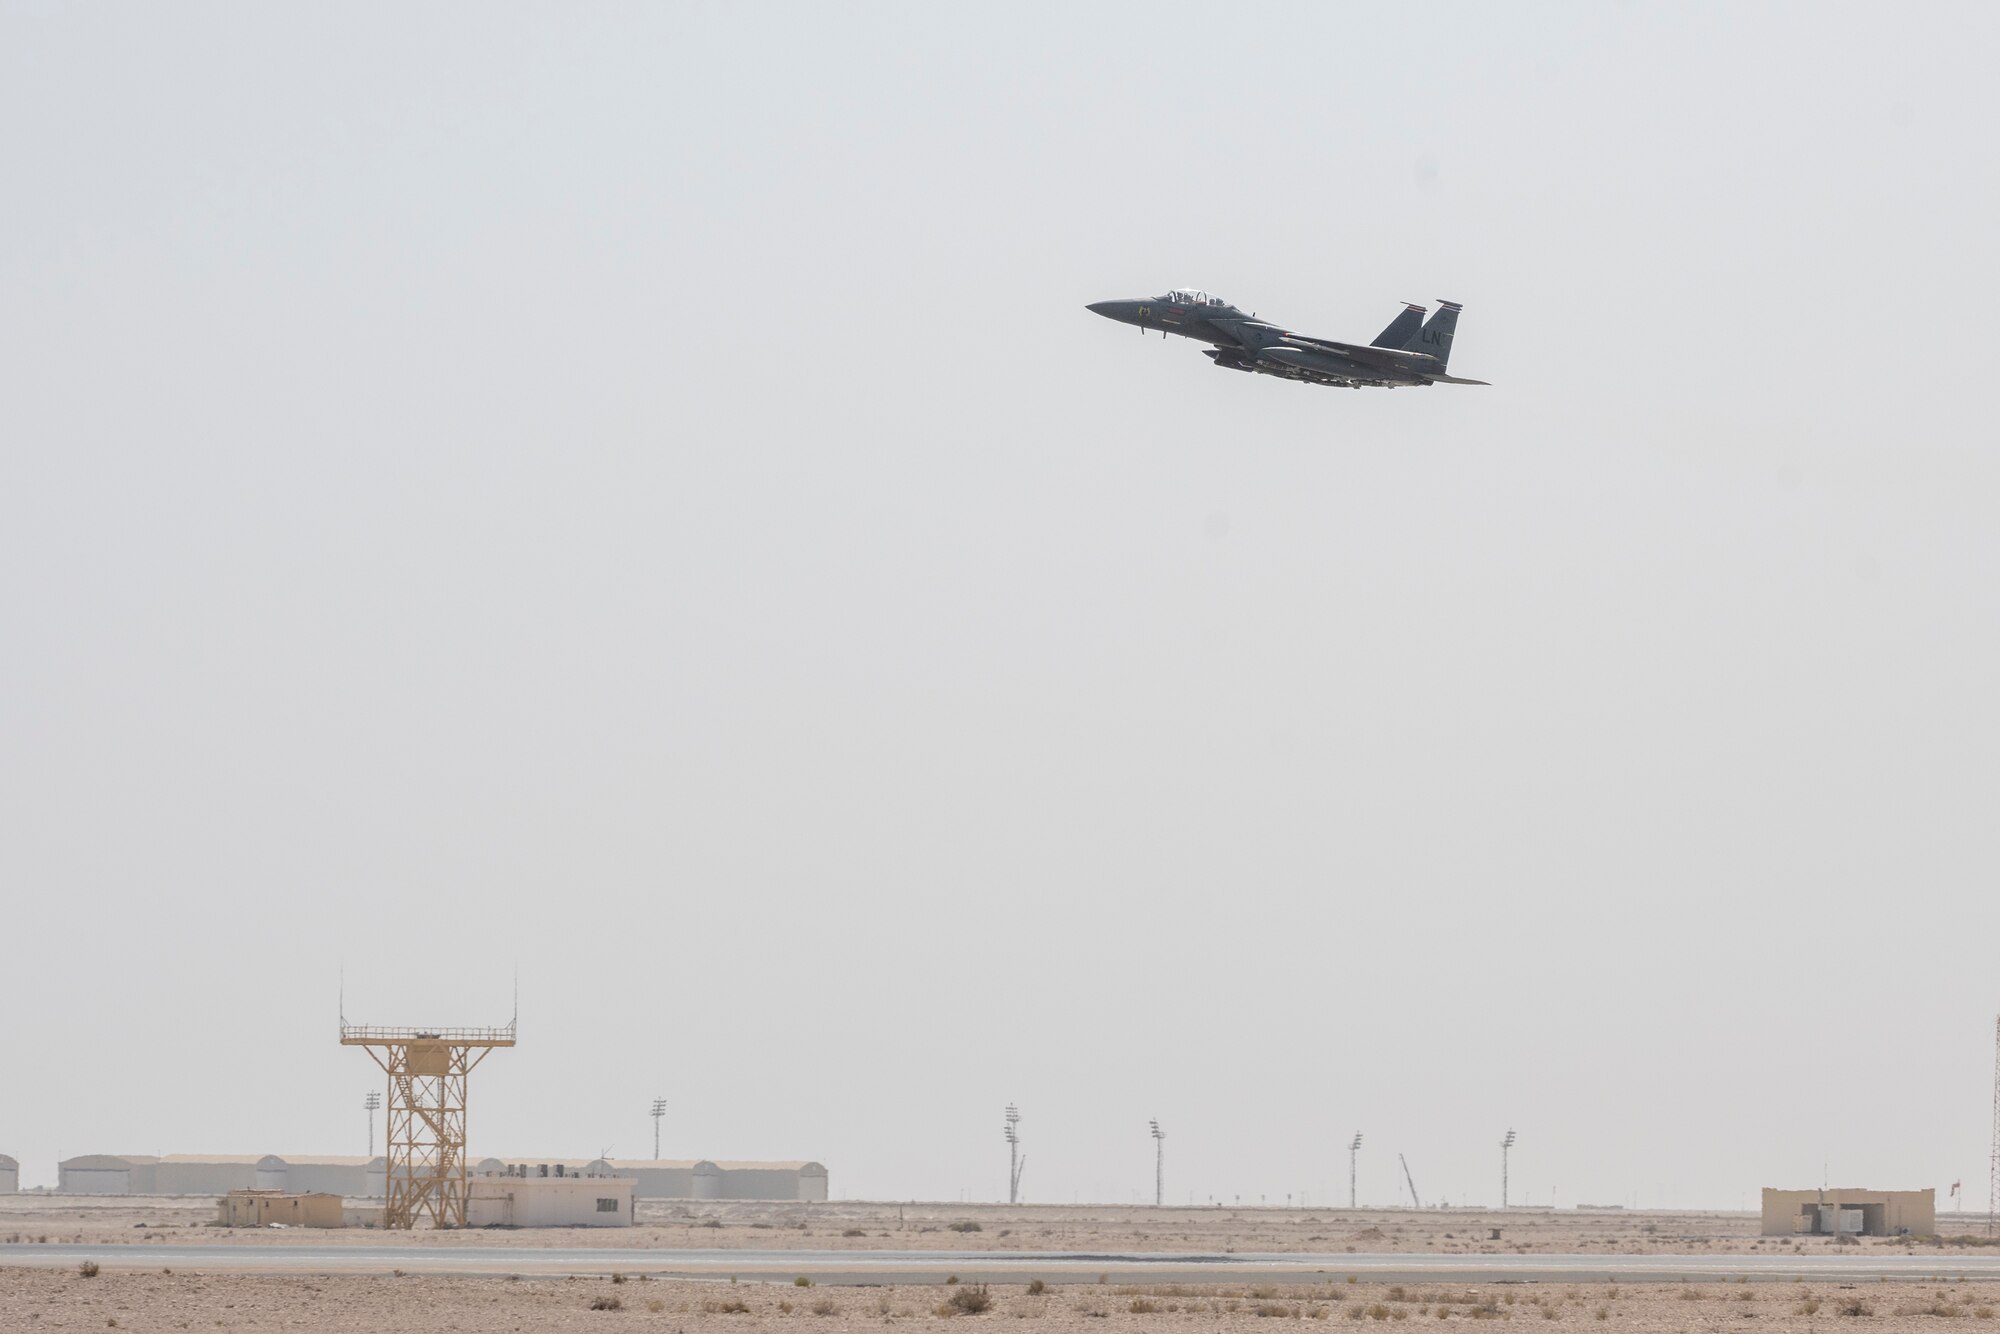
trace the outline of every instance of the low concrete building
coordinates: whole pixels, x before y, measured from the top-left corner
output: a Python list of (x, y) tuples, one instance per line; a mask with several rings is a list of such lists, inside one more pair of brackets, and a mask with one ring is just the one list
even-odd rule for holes
[(466, 1225), (481, 1227), (625, 1227), (633, 1224), (633, 1180), (629, 1178), (564, 1174), (560, 1176), (489, 1175), (472, 1178), (467, 1185)]
[(0, 1193), (9, 1195), (18, 1193), (18, 1161), (9, 1155), (0, 1154)]
[(1765, 1188), (1762, 1193), (1761, 1233), (1767, 1236), (1810, 1235), (1865, 1235), (1869, 1236), (1930, 1235), (1936, 1233), (1934, 1189), (1911, 1191), (1873, 1191), (1865, 1189), (1835, 1189), (1790, 1191)]
[(251, 1189), (231, 1191), (218, 1201), (219, 1221), (227, 1227), (265, 1227), (338, 1228), (343, 1226), (342, 1197), (332, 1193), (291, 1193)]
[(58, 1163), (58, 1192), (68, 1194), (155, 1194), (155, 1172), (160, 1159), (145, 1155), (111, 1155), (93, 1154), (74, 1157)]

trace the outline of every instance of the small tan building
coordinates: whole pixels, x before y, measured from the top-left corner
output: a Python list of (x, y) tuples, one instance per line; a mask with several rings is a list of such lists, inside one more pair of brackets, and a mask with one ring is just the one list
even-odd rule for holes
[(231, 1190), (218, 1201), (220, 1222), (227, 1227), (264, 1227), (339, 1228), (343, 1226), (343, 1201), (340, 1195), (329, 1193), (309, 1193), (297, 1194), (251, 1189)]
[(473, 1227), (623, 1227), (633, 1225), (633, 1178), (626, 1177), (566, 1175), (560, 1176), (477, 1176), (467, 1182), (466, 1224)]
[(1932, 1235), (1936, 1232), (1934, 1191), (1931, 1187), (1918, 1191), (1873, 1191), (1865, 1189), (1834, 1189), (1791, 1191), (1765, 1188), (1762, 1193), (1761, 1234), (1768, 1236), (1811, 1235), (1865, 1235), (1869, 1236)]

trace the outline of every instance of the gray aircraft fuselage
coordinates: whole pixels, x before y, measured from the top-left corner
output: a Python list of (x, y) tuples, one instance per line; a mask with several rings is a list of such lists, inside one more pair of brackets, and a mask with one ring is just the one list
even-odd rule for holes
[(1093, 313), (1149, 331), (1156, 330), (1212, 344), (1205, 352), (1217, 367), (1325, 385), (1351, 388), (1484, 383), (1452, 376), (1445, 372), (1459, 307), (1446, 301), (1428, 323), (1422, 321), (1423, 307), (1410, 306), (1372, 345), (1354, 345), (1300, 335), (1256, 318), (1222, 299), (1192, 289), (1177, 289), (1159, 298), (1103, 301), (1086, 306)]

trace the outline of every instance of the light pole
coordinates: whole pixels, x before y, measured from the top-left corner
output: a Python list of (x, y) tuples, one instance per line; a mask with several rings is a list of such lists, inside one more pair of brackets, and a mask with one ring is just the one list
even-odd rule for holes
[(1506, 1133), (1500, 1144), (1503, 1158), (1502, 1203), (1503, 1210), (1508, 1207), (1508, 1190), (1509, 1152), (1517, 1140), (1516, 1132), (1510, 1128)]
[(651, 1106), (651, 1115), (655, 1122), (654, 1145), (654, 1162), (659, 1161), (660, 1153), (660, 1133), (661, 1121), (666, 1111), (666, 1100), (662, 1098), (655, 1098)]
[(1150, 1132), (1156, 1143), (1156, 1207), (1163, 1204), (1163, 1143), (1165, 1134), (1155, 1117), (1150, 1120)]
[(372, 1160), (373, 1156), (374, 1136), (374, 1114), (381, 1104), (381, 1096), (379, 1092), (371, 1091), (364, 1096), (364, 1107), (367, 1113), (368, 1127), (368, 1157)]
[(1356, 1161), (1359, 1149), (1362, 1145), (1363, 1137), (1360, 1132), (1356, 1132), (1350, 1144), (1350, 1209), (1356, 1208)]
[(1005, 1113), (1005, 1138), (1010, 1147), (1009, 1200), (1010, 1205), (1018, 1203), (1018, 1191), (1021, 1173), (1026, 1161), (1019, 1155), (1020, 1136), (1018, 1130), (1018, 1124), (1021, 1118), (1017, 1106), (1009, 1103)]

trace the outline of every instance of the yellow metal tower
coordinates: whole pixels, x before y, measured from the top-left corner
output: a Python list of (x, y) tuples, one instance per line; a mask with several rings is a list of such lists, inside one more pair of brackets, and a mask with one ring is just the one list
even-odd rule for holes
[(461, 1227), (465, 1225), (466, 1175), (467, 1075), (494, 1048), (515, 1046), (517, 1018), (504, 1028), (431, 1030), (349, 1025), (343, 1016), (340, 1027), (341, 1045), (363, 1046), (387, 1074), (386, 1171), (385, 1228), (413, 1229), (419, 1218), (429, 1218), (433, 1227)]

